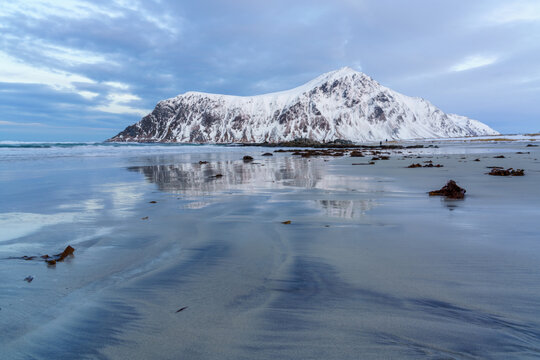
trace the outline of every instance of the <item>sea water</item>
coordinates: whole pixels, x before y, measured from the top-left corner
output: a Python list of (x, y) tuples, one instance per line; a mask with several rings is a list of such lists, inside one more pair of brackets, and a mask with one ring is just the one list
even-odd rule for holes
[[(439, 147), (393, 151), (389, 160), (361, 166), (372, 158), (328, 157), (303, 158), (286, 153), (261, 154), (275, 149), (234, 146), (83, 143), (2, 143), (0, 149), (0, 346), (5, 359), (141, 358), (228, 358), (232, 359), (317, 358), (537, 358), (540, 354), (540, 245), (539, 240), (540, 152), (525, 142), (475, 144), (432, 142)], [(465, 200), (449, 200), (427, 196), (427, 192), (441, 187), (451, 178), (467, 189)], [(58, 254), (68, 245), (75, 247), (75, 255), (51, 267), (38, 259), (24, 260), (20, 257)], [(497, 177), (486, 175), (490, 166), (525, 168), (525, 177)], [(408, 164), (430, 160), (445, 167), (408, 169)], [(256, 160), (246, 163), (241, 158), (250, 154)]]

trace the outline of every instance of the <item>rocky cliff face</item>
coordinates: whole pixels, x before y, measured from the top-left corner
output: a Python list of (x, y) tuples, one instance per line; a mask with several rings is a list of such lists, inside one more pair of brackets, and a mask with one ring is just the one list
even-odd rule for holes
[(251, 142), (271, 142), (288, 141), (297, 138), (307, 138), (319, 141), (331, 141), (337, 139), (344, 139), (356, 142), (400, 139), (474, 136), (498, 134), (484, 123), (453, 114), (446, 114), (424, 99), (408, 97), (383, 86), (366, 75), (348, 68), (344, 68), (320, 76), (304, 85), (291, 90), (263, 95), (246, 97), (190, 92), (159, 102), (153, 111), (137, 123), (128, 127), (108, 141), (212, 143)]

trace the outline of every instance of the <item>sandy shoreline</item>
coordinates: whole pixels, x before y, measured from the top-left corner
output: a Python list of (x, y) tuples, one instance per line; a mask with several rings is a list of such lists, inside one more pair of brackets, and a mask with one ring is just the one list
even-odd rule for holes
[[(13, 163), (0, 163), (4, 203), (0, 206), (0, 222), (12, 230), (0, 243), (0, 274), (4, 280), (0, 287), (0, 345), (9, 359), (40, 358), (206, 358), (248, 359), (285, 358), (534, 358), (540, 355), (540, 289), (536, 283), (540, 272), (540, 244), (538, 238), (540, 163), (539, 149), (519, 142), (491, 144), (438, 144), (440, 148), (410, 149), (410, 154), (390, 151), (389, 158), (368, 166), (351, 166), (372, 158), (328, 157), (301, 158), (285, 152), (262, 158), (263, 148), (243, 148), (227, 151), (110, 157), (33, 160), (32, 166), (18, 167)], [(43, 263), (4, 259), (16, 255), (37, 255), (61, 250), (68, 243), (76, 248), (75, 257), (50, 269)], [(467, 190), (465, 201), (451, 201), (427, 196), (427, 192), (439, 188), (452, 178)], [(524, 177), (488, 177), (489, 165), (525, 169)], [(408, 164), (430, 160), (445, 167), (408, 169)], [(249, 164), (241, 160), (245, 153), (256, 158)], [(22, 280), (27, 274), (35, 277), (31, 284)]]

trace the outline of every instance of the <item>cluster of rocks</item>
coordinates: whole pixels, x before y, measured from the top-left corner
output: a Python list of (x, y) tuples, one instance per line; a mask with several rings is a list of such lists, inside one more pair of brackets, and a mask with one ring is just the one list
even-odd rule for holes
[(434, 167), (439, 168), (444, 166), (440, 164), (434, 164), (430, 162), (424, 165), (422, 165), (418, 163), (414, 163), (406, 167), (409, 168), (423, 168), (421, 167), (428, 168), (432, 168)]
[(522, 169), (515, 169), (515, 170), (512, 168), (506, 169), (499, 167), (495, 167), (491, 169), (491, 170), (488, 174), (488, 175), (497, 176), (524, 176), (524, 170)]
[[(266, 142), (262, 143), (244, 143), (240, 145), (247, 146), (281, 147), (314, 148), (343, 149), (347, 148), (352, 149), (403, 149), (409, 149), (424, 148), (424, 145), (411, 145), (407, 146), (392, 144), (383, 144), (382, 142), (378, 145), (365, 145), (355, 144), (350, 141), (338, 139), (330, 142), (322, 142), (305, 138), (298, 138), (290, 141), (271, 143)], [(432, 144), (427, 147), (437, 147)]]

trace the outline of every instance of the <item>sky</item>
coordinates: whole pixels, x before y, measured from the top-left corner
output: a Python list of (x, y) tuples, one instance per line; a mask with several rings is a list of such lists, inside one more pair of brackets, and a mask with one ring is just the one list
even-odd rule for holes
[(158, 101), (189, 91), (211, 92), (235, 95), (253, 95), (289, 89), (302, 84), (323, 73), (347, 66), (367, 74), (382, 84), (406, 95), (424, 97), (447, 113), (455, 113), (479, 120), (503, 133), (540, 132), (540, 0), (410, 0), (406, 1), (386, 0), (265, 0), (192, 1), (156, 0), (135, 1), (121, 0), (0, 0), (0, 140), (25, 141), (101, 141), (113, 136), (151, 111)]

